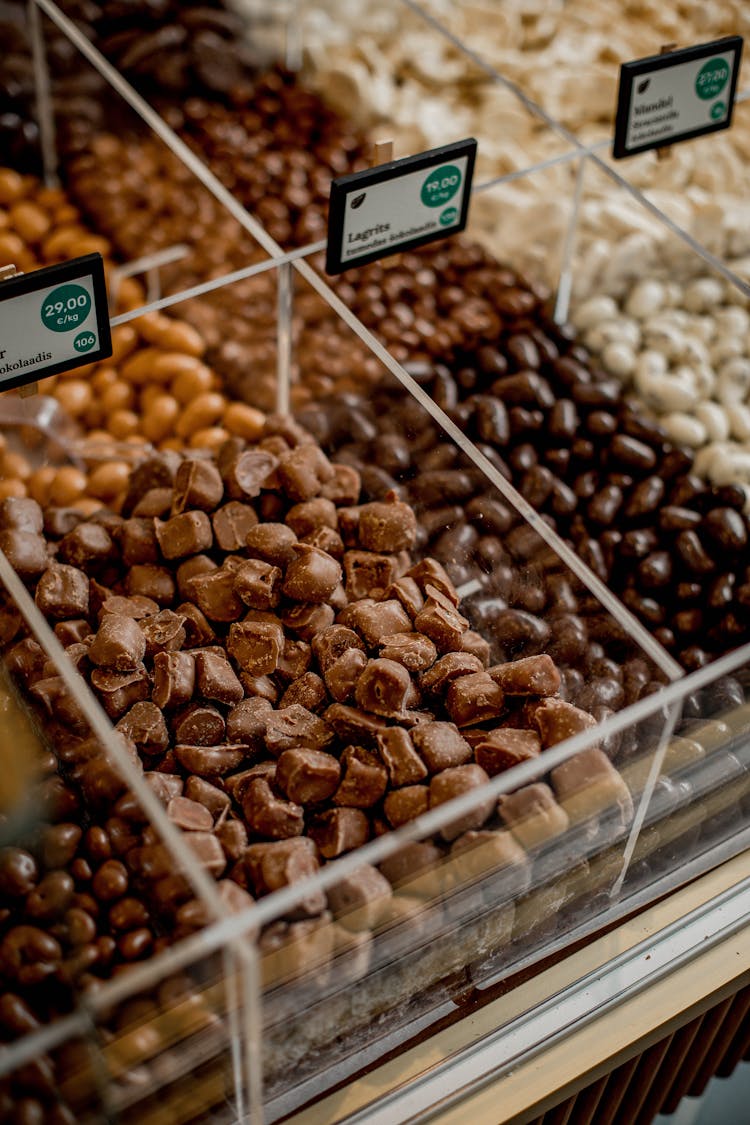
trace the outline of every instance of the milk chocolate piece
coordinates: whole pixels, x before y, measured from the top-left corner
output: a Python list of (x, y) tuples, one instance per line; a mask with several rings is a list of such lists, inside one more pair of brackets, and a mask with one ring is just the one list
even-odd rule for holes
[(155, 519), (154, 528), (161, 552), (165, 559), (171, 560), (188, 556), (210, 549), (213, 544), (213, 535), (210, 520), (204, 511), (192, 510), (171, 517), (166, 523)]
[(243, 604), (234, 592), (235, 571), (225, 566), (206, 574), (198, 576), (192, 580), (192, 592), (195, 603), (209, 621), (220, 622), (235, 622), (243, 613)]
[(386, 635), (381, 640), (381, 657), (398, 662), (411, 672), (418, 672), (423, 671), (431, 667), (437, 658), (437, 649), (431, 640), (422, 634), (414, 632)]
[(331, 501), (320, 497), (315, 498), (295, 505), (287, 513), (285, 522), (294, 532), (299, 539), (325, 527), (336, 532), (339, 523), (335, 506)]
[(282, 839), (301, 835), (304, 830), (304, 810), (300, 805), (276, 797), (267, 781), (262, 778), (253, 778), (244, 793), (242, 801), (243, 812), (249, 828), (256, 834), (274, 839)]
[(459, 836), (453, 843), (451, 849), (450, 873), (452, 880), (459, 887), (483, 878), (507, 867), (517, 868), (518, 880), (514, 880), (513, 893), (521, 893), (528, 888), (531, 880), (531, 873), (525, 852), (509, 831), (498, 831), (470, 829)]
[(283, 594), (292, 599), (309, 604), (315, 604), (328, 601), (341, 580), (342, 574), (341, 566), (334, 558), (318, 548), (299, 543), (293, 547), (294, 555), (286, 569), (283, 585)]
[(146, 640), (146, 657), (153, 658), (158, 652), (167, 652), (180, 650), (186, 639), (186, 632), (184, 628), (184, 617), (170, 610), (165, 609), (151, 616), (144, 618), (139, 622), (139, 626)]
[(423, 673), (420, 677), (420, 685), (423, 690), (432, 692), (436, 695), (441, 696), (446, 692), (451, 682), (460, 677), (484, 671), (480, 660), (472, 654), (460, 652), (450, 652), (438, 659), (431, 668)]
[[(471, 790), (480, 787), (489, 781), (489, 777), (481, 767), (475, 764), (467, 764), (445, 769), (433, 776), (430, 783), (430, 807), (433, 808)], [(459, 817), (445, 825), (441, 832), (442, 838), (449, 842), (470, 829), (481, 828), (495, 810), (495, 798), (489, 796), (473, 810)]]
[(244, 743), (253, 748), (261, 748), (265, 739), (266, 725), (267, 719), (273, 709), (267, 700), (260, 697), (254, 697), (240, 702), (229, 711), (226, 721), (226, 735), (230, 742)]
[(333, 700), (342, 704), (353, 697), (357, 683), (368, 662), (365, 652), (357, 648), (349, 648), (328, 667), (324, 673), (325, 685)]
[(566, 832), (569, 826), (569, 817), (555, 799), (553, 792), (547, 784), (535, 783), (510, 794), (502, 795), (498, 801), (498, 812), (501, 819), (527, 851), (540, 846)]
[(252, 449), (239, 454), (228, 466), (223, 474), (227, 495), (234, 500), (250, 499), (259, 496), (267, 480), (279, 465), (278, 458), (268, 451), (260, 449)]
[(0, 502), (0, 530), (18, 530), (34, 534), (41, 534), (44, 528), (44, 517), (41, 506), (34, 500), (29, 498), (7, 497)]
[(105, 614), (120, 614), (131, 618), (135, 621), (140, 621), (159, 613), (159, 604), (152, 599), (141, 595), (127, 596), (114, 595), (106, 598), (102, 603), (99, 612), (100, 621)]
[(278, 475), (286, 495), (292, 500), (298, 502), (308, 500), (319, 494), (323, 484), (333, 478), (334, 474), (333, 468), (323, 452), (318, 446), (311, 443), (299, 446), (282, 455), (279, 461)]
[(131, 517), (148, 520), (153, 533), (153, 526), (151, 522), (155, 516), (159, 518), (166, 516), (170, 512), (173, 498), (172, 487), (161, 487), (148, 489), (132, 508)]
[(214, 700), (226, 704), (235, 704), (244, 698), (244, 692), (242, 686), (230, 664), (223, 656), (208, 652), (198, 652), (195, 656), (195, 665), (198, 693), (203, 699)]
[(216, 834), (220, 841), (228, 859), (235, 862), (241, 858), (248, 844), (247, 830), (241, 820), (227, 819), (220, 823), (216, 829)]
[(178, 515), (189, 509), (196, 509), (212, 513), (220, 503), (223, 496), (223, 484), (219, 470), (213, 462), (206, 460), (191, 459), (183, 461), (178, 467), (174, 479), (172, 509), (173, 515)]
[(161, 710), (174, 708), (188, 703), (192, 698), (195, 686), (195, 662), (193, 656), (184, 652), (161, 651), (155, 654), (153, 665), (153, 701)]
[(280, 616), (285, 627), (289, 630), (296, 633), (304, 641), (311, 643), (316, 634), (332, 624), (335, 616), (335, 611), (329, 603), (322, 603), (318, 604), (300, 604), (281, 611)]
[(185, 647), (194, 648), (209, 645), (216, 640), (216, 635), (201, 610), (192, 603), (184, 602), (177, 607), (177, 611), (184, 619), (184, 626), (186, 634)]
[(324, 718), (334, 729), (337, 735), (346, 741), (357, 744), (374, 745), (377, 734), (386, 729), (388, 725), (385, 720), (356, 708), (339, 703), (333, 703), (324, 713)]
[(399, 601), (395, 599), (378, 602), (365, 599), (350, 606), (339, 615), (339, 621), (357, 631), (369, 647), (376, 647), (383, 637), (397, 633), (411, 631), (412, 623)]
[(399, 715), (409, 707), (413, 687), (411, 678), (406, 668), (392, 660), (375, 659), (368, 662), (358, 681), (355, 692), (356, 702), (363, 710), (388, 717)]
[(299, 704), (311, 711), (317, 711), (328, 704), (328, 693), (324, 681), (316, 674), (312, 672), (306, 672), (297, 679), (290, 683), (281, 699), (279, 704), (282, 709), (293, 704)]
[(396, 579), (397, 571), (397, 561), (395, 555), (387, 555), (359, 550), (349, 550), (344, 553), (343, 558), (346, 591), (350, 599), (382, 596), (386, 589), (390, 588)]
[(279, 661), (277, 669), (279, 677), (285, 681), (293, 682), (299, 679), (309, 670), (312, 659), (312, 653), (311, 646), (302, 640), (294, 640), (286, 639)]
[(411, 735), (403, 727), (389, 727), (377, 735), (377, 748), (388, 771), (391, 788), (398, 788), (422, 781), (428, 775), (428, 770), (414, 747)]
[(223, 716), (215, 707), (193, 703), (175, 717), (173, 728), (175, 737), (178, 742), (187, 743), (195, 745), (215, 745), (221, 742), (225, 735), (225, 721)]
[(412, 508), (398, 499), (394, 493), (389, 493), (384, 501), (375, 501), (361, 506), (359, 517), (359, 542), (362, 548), (375, 552), (388, 554), (413, 547), (416, 540), (416, 517)]
[(551, 781), (558, 800), (574, 823), (616, 808), (624, 825), (632, 820), (633, 812), (632, 798), (626, 784), (602, 750), (593, 747), (574, 755), (551, 772)]
[(428, 636), (436, 645), (440, 652), (452, 651), (460, 647), (463, 634), (469, 628), (469, 622), (448, 604), (439, 601), (433, 596), (428, 596), (423, 607), (414, 619), (414, 627), (420, 632)]
[(545, 700), (534, 709), (533, 720), (540, 733), (543, 748), (546, 749), (596, 725), (596, 721), (593, 716), (577, 707), (560, 699), (551, 698)]
[(214, 512), (211, 518), (214, 536), (217, 546), (225, 552), (240, 551), (244, 548), (249, 533), (258, 524), (258, 516), (250, 505), (235, 500), (229, 502)]
[[(104, 528), (94, 523), (86, 522), (78, 525), (61, 539), (59, 546), (59, 551), (62, 561), (70, 565), (78, 567), (88, 572), (99, 564), (112, 560), (116, 557), (116, 551), (111, 537)], [(0, 545), (5, 549), (2, 540), (2, 533), (0, 533)]]
[(154, 564), (159, 562), (159, 547), (153, 520), (133, 517), (123, 522), (117, 530), (116, 537), (121, 553), (122, 559), (126, 566), (131, 566), (137, 564)]
[(328, 904), (340, 924), (351, 930), (357, 931), (375, 929), (389, 918), (392, 895), (391, 884), (374, 866), (364, 864), (348, 876), (340, 880), (328, 889)]
[(110, 719), (117, 719), (127, 711), (133, 704), (147, 699), (149, 695), (149, 678), (144, 666), (129, 671), (119, 672), (106, 668), (94, 668), (91, 673), (91, 683), (99, 696), (103, 706)]
[(161, 754), (168, 748), (169, 736), (162, 712), (153, 702), (141, 701), (135, 703), (125, 715), (118, 721), (116, 729), (130, 738), (143, 753), (150, 755)]
[(165, 567), (146, 564), (132, 566), (126, 577), (125, 583), (127, 594), (144, 596), (154, 599), (159, 605), (168, 606), (173, 603), (176, 590), (175, 582), (172, 573)]
[(446, 707), (453, 721), (460, 727), (466, 727), (498, 718), (504, 712), (504, 695), (502, 690), (485, 671), (458, 678), (452, 681), (448, 690), (446, 701)]
[(430, 773), (436, 773), (449, 767), (456, 767), (472, 760), (471, 747), (461, 735), (454, 723), (437, 721), (417, 725), (411, 732), (412, 741)]
[(177, 796), (171, 799), (167, 807), (167, 814), (172, 823), (186, 831), (206, 831), (210, 832), (213, 826), (213, 818), (208, 809), (196, 801), (184, 796)]
[(316, 817), (309, 826), (308, 833), (317, 846), (321, 854), (327, 859), (333, 859), (340, 855), (365, 845), (370, 835), (370, 826), (366, 813), (354, 808), (337, 808), (325, 812)]
[(541, 751), (541, 742), (536, 732), (526, 730), (507, 728), (498, 729), (481, 733), (476, 741), (472, 740), (475, 760), (491, 777), (521, 762), (537, 756)]
[(352, 466), (341, 464), (332, 464), (332, 477), (321, 485), (320, 495), (332, 501), (338, 506), (351, 505), (355, 504), (359, 498), (361, 487), (361, 480), (359, 472)]
[(246, 536), (247, 553), (251, 556), (278, 567), (285, 568), (294, 558), (294, 547), (297, 542), (297, 537), (292, 529), (281, 523), (269, 522), (250, 528)]
[(53, 563), (44, 571), (36, 587), (35, 598), (36, 604), (45, 616), (58, 619), (86, 616), (89, 609), (89, 579), (83, 571), (74, 567)]
[(560, 688), (561, 680), (560, 674), (553, 660), (546, 653), (491, 667), (487, 672), (501, 688), (506, 695), (520, 695), (553, 696), (557, 694)]
[(360, 808), (371, 808), (382, 798), (387, 788), (388, 774), (376, 753), (359, 746), (349, 746), (342, 752), (341, 759), (344, 775), (333, 799), (337, 805)]
[(189, 772), (204, 778), (222, 777), (238, 768), (246, 758), (247, 747), (224, 744), (202, 745), (175, 745), (174, 750), (175, 759)]
[(194, 595), (192, 580), (202, 575), (208, 574), (218, 569), (218, 564), (206, 554), (199, 554), (191, 557), (178, 565), (176, 572), (177, 585), (180, 597), (190, 600)]
[(394, 581), (385, 591), (385, 599), (398, 599), (412, 619), (423, 608), (424, 598), (420, 589), (413, 577), (401, 576)]
[(429, 809), (430, 792), (427, 785), (416, 784), (404, 787), (388, 793), (384, 801), (384, 813), (391, 827), (396, 828), (421, 815)]
[(115, 614), (105, 614), (89, 650), (89, 659), (96, 665), (117, 671), (128, 671), (136, 668), (143, 659), (146, 651), (146, 638), (136, 622), (127, 616)]
[(246, 562), (236, 571), (234, 589), (239, 598), (248, 606), (262, 610), (268, 610), (278, 605), (280, 599), (283, 571), (278, 567), (258, 559), (254, 559)]
[(425, 596), (429, 596), (430, 592), (426, 587), (431, 586), (451, 602), (454, 607), (458, 607), (460, 599), (455, 587), (445, 569), (440, 562), (433, 558), (426, 558), (411, 567), (407, 572), (407, 576), (413, 579)]
[(301, 805), (318, 803), (328, 799), (336, 792), (341, 775), (341, 768), (337, 759), (330, 754), (304, 747), (295, 747), (282, 752), (278, 760), (276, 774), (276, 784), (290, 800)]
[(489, 668), (491, 652), (490, 645), (487, 640), (474, 630), (468, 629), (462, 634), (460, 645), (461, 651), (475, 656), (479, 661), (482, 667), (486, 669)]
[(277, 757), (285, 750), (300, 746), (320, 750), (333, 741), (334, 733), (328, 722), (299, 705), (293, 705), (282, 710), (270, 711), (266, 721), (265, 741), (268, 751)]
[(276, 672), (284, 644), (284, 633), (281, 625), (268, 622), (245, 621), (233, 623), (230, 627), (227, 643), (227, 652), (242, 670), (253, 676), (263, 676)]
[[(270, 893), (314, 875), (319, 869), (316, 844), (307, 837), (293, 837), (285, 840), (250, 845), (244, 855), (244, 862), (256, 894), (261, 895)], [(320, 914), (326, 908), (326, 893), (313, 889), (294, 910), (294, 917)]]
[(364, 652), (364, 644), (358, 635), (352, 630), (343, 625), (333, 625), (318, 632), (312, 640), (312, 651), (321, 669), (325, 673), (347, 650), (354, 649)]
[(32, 578), (45, 570), (49, 562), (45, 540), (41, 535), (31, 532), (14, 529), (0, 531), (0, 549), (4, 552), (15, 571), (23, 578)]
[(231, 803), (229, 796), (221, 789), (202, 778), (195, 776), (187, 777), (184, 786), (184, 796), (201, 805), (206, 809), (212, 818), (217, 817), (229, 810)]
[(183, 779), (179, 775), (156, 772), (144, 772), (144, 779), (149, 785), (162, 803), (166, 806), (172, 798), (182, 794), (184, 785)]
[(201, 867), (217, 878), (221, 875), (226, 866), (226, 858), (220, 842), (212, 832), (188, 831), (184, 837), (185, 842), (195, 855)]

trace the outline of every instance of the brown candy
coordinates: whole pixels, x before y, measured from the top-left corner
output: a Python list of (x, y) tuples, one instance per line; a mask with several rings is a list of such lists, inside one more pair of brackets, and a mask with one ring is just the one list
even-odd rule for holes
[(390, 727), (377, 735), (377, 748), (387, 769), (391, 788), (398, 788), (422, 781), (427, 775), (428, 770), (414, 747), (412, 738), (408, 731), (400, 727)]
[(6, 497), (0, 503), (0, 529), (5, 530), (15, 529), (34, 534), (40, 534), (44, 527), (44, 518), (41, 506), (34, 499), (14, 497)]
[(143, 753), (150, 755), (163, 753), (168, 747), (169, 737), (163, 714), (154, 702), (141, 701), (135, 703), (117, 724), (117, 729), (130, 738)]
[(210, 461), (192, 459), (183, 461), (178, 467), (174, 479), (172, 509), (173, 515), (178, 515), (189, 509), (196, 509), (212, 513), (219, 505), (223, 496), (223, 484), (218, 468)]
[(387, 919), (390, 913), (392, 891), (390, 883), (376, 868), (368, 864), (364, 864), (358, 869), (336, 883), (328, 889), (328, 904), (339, 922), (348, 929), (356, 931), (375, 929)]
[(278, 567), (255, 558), (239, 567), (235, 575), (234, 589), (238, 596), (246, 605), (259, 610), (268, 610), (278, 605), (281, 596), (282, 570)]
[(376, 754), (362, 747), (351, 746), (342, 751), (341, 762), (344, 773), (343, 778), (334, 796), (336, 805), (359, 808), (369, 808), (376, 804), (384, 795), (387, 787), (388, 777), (387, 771)]
[(510, 794), (502, 795), (498, 802), (498, 811), (501, 819), (525, 848), (531, 850), (566, 832), (569, 826), (569, 819), (567, 814), (556, 801), (554, 795), (548, 785), (541, 783), (535, 783)]
[(377, 602), (368, 598), (347, 607), (339, 616), (339, 621), (356, 631), (370, 648), (376, 647), (384, 636), (411, 631), (412, 623), (399, 601), (394, 599)]
[(521, 762), (537, 756), (541, 751), (541, 741), (535, 731), (500, 728), (489, 732), (481, 732), (480, 736), (473, 744), (475, 760), (489, 775), (493, 776)]
[(384, 813), (391, 826), (396, 828), (421, 815), (429, 809), (430, 791), (427, 785), (416, 784), (404, 787), (388, 793), (384, 801)]
[(334, 475), (333, 468), (321, 449), (312, 443), (298, 446), (280, 457), (278, 473), (284, 491), (291, 500), (298, 502), (308, 500), (319, 494), (324, 483), (331, 480)]
[(452, 651), (460, 647), (463, 634), (469, 628), (469, 623), (447, 600), (430, 595), (427, 598), (423, 607), (414, 619), (414, 626), (421, 633), (429, 637), (435, 644), (440, 652)]
[(460, 727), (466, 727), (498, 718), (504, 712), (504, 694), (502, 689), (485, 671), (457, 678), (452, 681), (447, 691), (446, 707), (453, 721)]
[(308, 833), (326, 859), (333, 859), (340, 855), (365, 845), (370, 835), (370, 823), (365, 813), (355, 808), (337, 808), (322, 813), (310, 824)]
[(419, 672), (424, 671), (433, 665), (437, 657), (437, 650), (433, 642), (424, 635), (414, 632), (393, 634), (385, 636), (381, 639), (381, 655), (384, 659), (395, 660), (411, 672)]
[(132, 618), (118, 614), (106, 614), (103, 618), (95, 637), (89, 648), (89, 659), (98, 666), (117, 671), (127, 671), (137, 668), (146, 653), (146, 639), (143, 632)]
[[(87, 571), (94, 567), (115, 557), (115, 547), (111, 537), (103, 526), (93, 523), (81, 523), (62, 538), (59, 545), (60, 556), (63, 562)], [(2, 533), (0, 533), (0, 546), (2, 546)]]
[(268, 751), (278, 757), (284, 751), (298, 746), (316, 750), (321, 750), (333, 741), (333, 731), (328, 722), (299, 705), (295, 704), (269, 713), (266, 721), (265, 740)]
[(588, 713), (573, 705), (558, 699), (545, 699), (534, 711), (533, 720), (540, 733), (543, 748), (545, 749), (596, 725), (596, 720)]
[(45, 616), (57, 619), (84, 617), (89, 613), (89, 580), (85, 573), (77, 568), (61, 564), (52, 564), (44, 572), (38, 582), (35, 593), (36, 604)]
[(217, 745), (225, 736), (225, 720), (221, 713), (214, 707), (196, 703), (190, 705), (177, 715), (173, 723), (174, 734), (177, 741), (198, 745)]
[(271, 704), (260, 696), (241, 701), (229, 711), (226, 721), (226, 735), (230, 742), (244, 743), (251, 747), (260, 747), (265, 738), (267, 719), (271, 712)]
[(342, 569), (336, 559), (319, 548), (299, 543), (294, 546), (294, 556), (286, 568), (283, 586), (284, 595), (296, 601), (314, 604), (324, 602), (331, 598), (342, 577)]
[(231, 501), (213, 512), (212, 519), (213, 534), (218, 547), (225, 552), (240, 551), (245, 545), (249, 534), (258, 522), (258, 518), (253, 508), (248, 504), (237, 501)]
[(572, 822), (577, 822), (616, 808), (624, 824), (628, 823), (633, 817), (633, 806), (629, 788), (601, 749), (592, 748), (572, 756), (551, 772), (552, 785), (560, 803)]
[(416, 539), (416, 518), (412, 508), (398, 499), (395, 494), (389, 494), (385, 501), (377, 501), (361, 506), (359, 516), (359, 544), (366, 550), (388, 554), (413, 547)]
[(295, 747), (282, 752), (278, 760), (276, 775), (276, 783), (285, 795), (292, 801), (300, 805), (319, 803), (334, 795), (338, 787), (341, 775), (341, 768), (337, 759), (329, 754), (303, 747)]
[(343, 556), (345, 588), (350, 599), (377, 596), (392, 586), (397, 577), (397, 560), (395, 555), (387, 555), (359, 550), (347, 550)]
[(235, 622), (243, 613), (243, 604), (234, 592), (235, 571), (222, 567), (209, 573), (197, 576), (192, 581), (192, 594), (197, 607), (205, 616), (208, 621), (219, 622)]
[(242, 670), (253, 676), (263, 676), (276, 672), (284, 645), (284, 633), (281, 624), (262, 621), (249, 621), (231, 624), (227, 641), (227, 652)]
[(213, 542), (213, 534), (210, 520), (204, 511), (194, 510), (175, 515), (165, 522), (155, 520), (155, 530), (160, 549), (164, 558), (170, 560), (187, 557), (211, 549)]
[[(248, 847), (243, 858), (256, 894), (268, 894), (313, 875), (319, 870), (316, 845), (308, 837), (294, 837), (289, 839), (271, 843), (253, 844)], [(322, 912), (326, 905), (326, 895), (320, 891), (311, 891), (296, 909), (295, 916), (315, 915)]]
[(561, 681), (559, 670), (548, 655), (540, 654), (489, 668), (487, 672), (502, 689), (505, 695), (520, 695), (553, 696), (558, 693)]
[(167, 806), (167, 814), (170, 820), (178, 827), (187, 831), (211, 831), (213, 824), (213, 818), (210, 812), (203, 804), (184, 796), (177, 796), (172, 798)]
[(279, 459), (269, 452), (261, 449), (252, 449), (242, 453), (232, 461), (223, 475), (227, 494), (233, 500), (251, 499), (260, 495), (262, 489), (277, 467)]
[(0, 531), (0, 548), (7, 557), (11, 565), (22, 578), (32, 578), (44, 571), (49, 563), (45, 541), (41, 535), (16, 529)]
[(392, 660), (380, 659), (369, 660), (360, 676), (355, 689), (355, 698), (357, 703), (363, 710), (388, 717), (397, 716), (407, 710), (414, 700), (414, 689), (410, 675), (404, 666)]
[(175, 745), (174, 756), (186, 771), (204, 778), (221, 777), (238, 768), (246, 758), (247, 747), (225, 744), (215, 744), (211, 745)]
[(294, 802), (283, 800), (275, 796), (267, 780), (260, 778), (253, 778), (249, 783), (244, 793), (242, 801), (243, 812), (249, 828), (256, 834), (274, 839), (282, 839), (301, 835), (304, 829), (304, 809)]
[(188, 703), (192, 699), (195, 687), (195, 661), (191, 654), (183, 652), (160, 651), (155, 654), (153, 664), (153, 701), (159, 709), (171, 709)]
[(195, 668), (198, 693), (203, 699), (214, 700), (224, 704), (233, 704), (239, 702), (244, 696), (243, 688), (230, 663), (224, 656), (209, 652), (198, 651), (195, 656)]
[(463, 676), (483, 672), (483, 666), (480, 660), (472, 654), (460, 652), (451, 652), (438, 659), (430, 669), (422, 674), (420, 678), (420, 685), (423, 690), (428, 691), (440, 696), (444, 694), (452, 681)]
[(186, 641), (186, 631), (183, 626), (185, 619), (182, 615), (166, 609), (142, 619), (139, 624), (146, 640), (146, 656), (152, 658), (159, 652), (169, 652), (179, 650)]
[(297, 537), (291, 528), (281, 523), (267, 522), (251, 528), (246, 535), (247, 552), (251, 556), (278, 567), (284, 568), (295, 558), (293, 549), (297, 541)]
[[(446, 769), (434, 775), (430, 783), (430, 807), (433, 808), (458, 796), (486, 784), (489, 780), (487, 773), (477, 764), (467, 764)], [(446, 841), (450, 841), (470, 829), (480, 828), (493, 813), (496, 799), (489, 797), (479, 804), (476, 809), (452, 821), (443, 828), (441, 834)]]

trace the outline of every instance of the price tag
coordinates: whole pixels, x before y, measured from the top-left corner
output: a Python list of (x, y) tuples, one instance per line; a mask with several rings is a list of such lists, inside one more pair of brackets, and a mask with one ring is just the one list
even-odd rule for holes
[(613, 156), (618, 159), (725, 129), (730, 128), (743, 43), (741, 36), (730, 36), (707, 44), (685, 48), (627, 63), (621, 66)]
[(73, 260), (0, 281), (0, 391), (14, 388), (112, 355), (112, 349), (103, 261), (101, 254), (89, 254)]
[(461, 231), (466, 225), (477, 143), (474, 138), (465, 140), (339, 178), (331, 184), (326, 272), (336, 274), (398, 252), (413, 248)]

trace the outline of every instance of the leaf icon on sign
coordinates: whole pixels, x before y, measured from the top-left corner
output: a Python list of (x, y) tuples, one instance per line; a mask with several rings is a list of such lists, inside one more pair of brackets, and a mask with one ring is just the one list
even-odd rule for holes
[(366, 192), (364, 192), (352, 199), (351, 206), (354, 210), (360, 207), (366, 198)]
[(638, 84), (637, 89), (638, 94), (644, 93), (648, 88), (650, 84), (650, 77)]

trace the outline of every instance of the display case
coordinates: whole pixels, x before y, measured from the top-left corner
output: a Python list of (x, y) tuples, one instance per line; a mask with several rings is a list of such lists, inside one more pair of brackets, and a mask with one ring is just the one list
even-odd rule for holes
[[(269, 1120), (323, 1111), (331, 1121), (388, 1112), (391, 1104), (330, 1098), (388, 1055), (429, 1054), (438, 1034), (482, 1011), (500, 1035), (497, 991), (516, 989), (702, 877), (746, 853), (749, 798), (745, 564), (747, 536), (742, 472), (701, 485), (689, 450), (621, 392), (602, 325), (585, 322), (592, 289), (615, 302), (648, 264), (697, 276), (719, 269), (725, 306), (744, 313), (746, 286), (735, 265), (693, 239), (628, 179), (539, 108), (410, 5), (392, 4), (336, 24), (315, 6), (284, 8), (277, 23), (251, 24), (242, 82), (272, 53), (315, 68), (320, 91), (357, 115), (353, 124), (320, 108), (288, 72), (260, 78), (252, 109), (186, 52), (199, 95), (179, 105), (138, 62), (137, 37), (104, 39), (100, 24), (81, 32), (50, 0), (38, 0), (37, 68), (49, 67), (46, 164), (52, 175), (49, 125), (67, 79), (54, 68), (62, 36), (86, 61), (73, 69), (86, 110), (57, 129), (63, 183), (94, 235), (66, 199), (37, 186), (34, 206), (61, 211), (75, 232), (66, 244), (30, 234), (21, 267), (54, 260), (95, 236), (110, 266), (114, 360), (55, 381), (33, 407), (4, 400), (5, 440), (26, 442), (19, 488), (5, 491), (0, 566), (7, 710), (38, 749), (38, 786), (9, 787), (4, 858), (2, 1112), (10, 1120)], [(323, 273), (325, 187), (332, 174), (366, 166), (371, 125), (395, 140), (397, 154), (475, 132), (480, 154), (468, 236), (330, 280)], [(365, 96), (367, 82), (323, 72), (325, 46), (344, 48), (361, 29), (365, 63), (388, 68), (377, 43), (394, 25), (424, 52)], [(290, 574), (289, 543), (248, 545), (250, 529), (284, 524), (302, 556), (321, 560), (334, 578)], [(618, 218), (637, 244), (619, 274), (596, 245), (602, 227)], [(279, 649), (272, 667), (241, 652), (231, 630), (240, 623)], [(430, 83), (429, 58), (452, 61), (442, 87), (408, 109), (413, 82)], [(553, 1004), (538, 1013), (546, 1036), (564, 1036), (576, 1020)], [(317, 137), (310, 158), (294, 149), (292, 114)], [(90, 580), (85, 592), (55, 583), (59, 562)], [(477, 131), (466, 108), (481, 94), (495, 106)], [(199, 677), (183, 695), (176, 670), (181, 661)], [(586, 994), (585, 974), (570, 981), (571, 1005)], [(89, 114), (92, 101), (105, 108), (106, 134)], [(457, 87), (467, 112), (446, 114)], [(497, 135), (512, 120), (516, 147)], [(87, 40), (118, 56), (116, 69)], [(283, 208), (268, 189), (283, 180)]]

